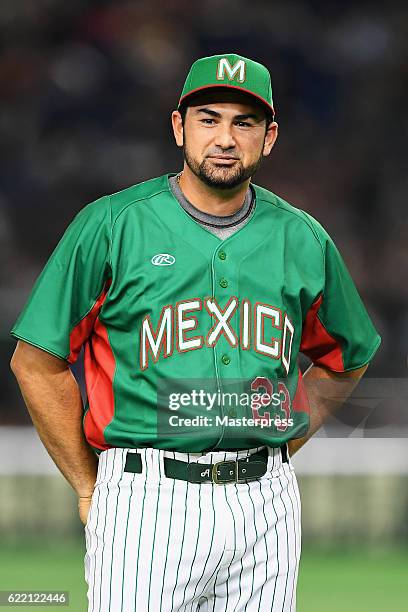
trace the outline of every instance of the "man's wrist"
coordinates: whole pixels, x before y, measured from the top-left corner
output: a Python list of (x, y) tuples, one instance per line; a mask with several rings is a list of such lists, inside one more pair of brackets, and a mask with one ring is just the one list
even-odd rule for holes
[(84, 499), (91, 499), (93, 494), (93, 491), (86, 494), (77, 494), (79, 500)]
[(304, 445), (307, 440), (305, 439), (300, 438), (298, 439), (289, 440), (287, 444), (289, 457), (291, 457)]
[(96, 480), (92, 482), (91, 482), (86, 485), (84, 485), (75, 489), (77, 494), (78, 498), (91, 498), (94, 491), (95, 485)]

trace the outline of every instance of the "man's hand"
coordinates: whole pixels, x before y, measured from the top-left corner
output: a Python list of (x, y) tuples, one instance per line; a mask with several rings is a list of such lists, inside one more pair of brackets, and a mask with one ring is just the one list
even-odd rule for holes
[(84, 526), (86, 525), (90, 509), (92, 497), (92, 495), (88, 496), (82, 497), (78, 497), (78, 505), (79, 515), (80, 519)]
[(321, 366), (313, 365), (307, 370), (303, 376), (304, 385), (309, 400), (310, 410), (310, 423), (308, 432), (304, 437), (297, 439), (290, 440), (288, 443), (288, 451), (290, 457), (302, 447), (324, 423), (327, 418), (335, 413), (348, 398), (356, 386), (368, 367), (368, 364), (357, 369), (340, 373), (331, 371)]

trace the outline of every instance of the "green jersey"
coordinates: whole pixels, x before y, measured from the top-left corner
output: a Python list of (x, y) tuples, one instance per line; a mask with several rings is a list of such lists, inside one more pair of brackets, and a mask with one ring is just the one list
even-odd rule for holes
[(335, 244), (320, 224), (308, 214), (290, 205), (275, 194), (255, 185), (255, 210), (247, 223), (224, 241), (192, 219), (175, 198), (169, 186), (169, 174), (136, 185), (86, 205), (70, 224), (35, 284), (30, 297), (11, 332), (15, 336), (74, 364), (83, 346), (87, 397), (83, 425), (88, 442), (96, 451), (114, 447), (135, 448), (147, 446), (184, 452), (276, 446), (307, 433), (310, 411), (298, 364), (299, 351), (314, 362), (339, 373), (358, 368), (369, 362), (381, 342)]

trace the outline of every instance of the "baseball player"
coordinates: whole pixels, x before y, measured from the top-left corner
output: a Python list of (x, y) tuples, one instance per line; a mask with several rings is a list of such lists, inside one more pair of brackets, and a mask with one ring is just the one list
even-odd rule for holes
[[(330, 397), (345, 399), (364, 372), (381, 342), (333, 240), (313, 217), (250, 180), (264, 157), (268, 156), (277, 138), (270, 74), (263, 65), (234, 53), (198, 59), (190, 68), (172, 123), (176, 144), (184, 150), (183, 170), (137, 184), (85, 206), (70, 224), (42, 272), (11, 333), (19, 340), (11, 364), (36, 428), (51, 457), (76, 491), (86, 538), (85, 572), (90, 612), (176, 612), (204, 610), (215, 612), (294, 611), (301, 544), (299, 492), (291, 456), (315, 433), (334, 404)], [(83, 346), (87, 396), (85, 408), (69, 366), (76, 361)], [(310, 357), (312, 364), (303, 377), (298, 366), (299, 351)], [(319, 381), (327, 383), (323, 394)]]

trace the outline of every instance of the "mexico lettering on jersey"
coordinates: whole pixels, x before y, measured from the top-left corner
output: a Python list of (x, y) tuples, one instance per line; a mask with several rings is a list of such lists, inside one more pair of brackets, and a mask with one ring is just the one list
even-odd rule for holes
[[(194, 452), (216, 448), (251, 448), (266, 443), (274, 447), (305, 432), (308, 421), (308, 407), (298, 363), (299, 352), (305, 354), (312, 362), (338, 372), (354, 369), (368, 363), (381, 342), (340, 254), (329, 235), (316, 220), (269, 191), (255, 185), (255, 209), (248, 223), (223, 241), (194, 221), (178, 203), (170, 188), (168, 174), (102, 198), (84, 207), (70, 224), (41, 273), (11, 334), (73, 364), (83, 349), (86, 386), (84, 429), (87, 440), (96, 449), (149, 446)], [(160, 381), (167, 381), (169, 387), (184, 379), (213, 380), (216, 388), (224, 388), (230, 379), (250, 381), (252, 390), (268, 390), (282, 398), (279, 406), (252, 407), (251, 417), (265, 414), (293, 419), (293, 427), (250, 428), (232, 442), (223, 424), (202, 431), (201, 437), (158, 431), (158, 390)]]
[[(272, 359), (280, 359), (287, 375), (289, 370), (294, 327), (288, 316), (278, 307), (257, 302), (253, 306), (248, 298), (241, 301), (233, 295), (223, 309), (214, 298), (184, 300), (174, 305), (164, 306), (161, 310), (157, 327), (152, 323), (150, 314), (142, 319), (140, 334), (140, 367), (143, 371), (149, 366), (149, 354), (156, 364), (161, 354), (163, 358), (171, 356), (174, 351), (185, 352), (199, 349), (205, 346), (212, 348), (216, 345), (221, 336), (225, 337), (231, 348), (241, 346), (243, 350), (253, 350)], [(190, 313), (201, 311), (205, 307), (211, 319), (212, 325), (206, 333), (186, 337), (186, 332), (199, 331), (197, 318)], [(237, 331), (231, 324), (231, 318), (238, 310), (240, 314)], [(269, 332), (281, 337), (272, 337), (267, 341), (265, 326), (270, 326)]]

